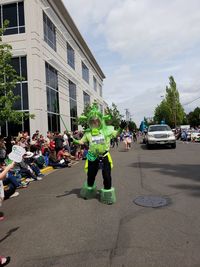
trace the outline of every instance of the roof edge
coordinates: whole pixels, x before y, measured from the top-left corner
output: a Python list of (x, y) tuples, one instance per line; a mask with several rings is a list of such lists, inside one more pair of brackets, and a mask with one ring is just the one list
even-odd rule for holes
[[(102, 78), (103, 79), (107, 78), (106, 77), (96, 60), (86, 42), (82, 36), (76, 25), (64, 4), (62, 0), (55, 0), (57, 1), (52, 0), (48, 0), (49, 4), (53, 7), (55, 7), (55, 5), (62, 16), (62, 17), (57, 14), (58, 16), (65, 26), (70, 33), (74, 33), (75, 36), (79, 42), (85, 52), (86, 56), (90, 63), (91, 63)], [(68, 28), (66, 25), (66, 21), (69, 26)], [(64, 20), (65, 18), (65, 22)]]

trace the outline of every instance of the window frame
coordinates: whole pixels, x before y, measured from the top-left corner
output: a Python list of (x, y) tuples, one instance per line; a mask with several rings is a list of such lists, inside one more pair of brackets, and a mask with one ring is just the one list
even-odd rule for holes
[(84, 91), (83, 92), (83, 99), (84, 107), (85, 107), (89, 105), (90, 105), (91, 101), (90, 95)]
[[(56, 27), (52, 21), (44, 11), (43, 12), (43, 28), (44, 40), (56, 53), (57, 49), (57, 40)], [(50, 37), (49, 36), (49, 29), (54, 33), (53, 38), (53, 39), (52, 41)], [(53, 26), (52, 27), (52, 30), (51, 27), (47, 27), (49, 22), (51, 24), (48, 26)]]
[[(18, 75), (21, 77), (25, 78), (22, 74), (23, 74), (22, 71), (23, 67), (22, 69), (22, 58), (25, 58), (26, 59), (25, 63), (26, 62), (25, 66), (26, 66), (26, 79), (21, 81), (18, 81), (16, 84), (16, 88), (18, 84), (19, 86), (20, 84), (20, 103), (21, 109), (15, 109), (18, 111), (29, 112), (29, 99), (28, 95), (29, 97), (28, 90), (28, 84), (27, 67), (27, 57), (25, 56), (21, 56), (17, 57), (13, 57), (12, 59), (18, 59), (19, 63), (19, 71)], [(25, 105), (24, 101), (25, 102), (23, 91), (24, 90), (23, 87), (24, 84), (27, 85), (27, 90), (26, 88), (27, 94), (27, 102)], [(26, 104), (28, 108), (26, 109), (24, 109), (24, 107)], [(16, 89), (15, 87), (14, 91)], [(16, 96), (18, 96), (17, 94)]]
[[(56, 131), (60, 132), (60, 110), (59, 95), (58, 76), (58, 71), (51, 65), (49, 63), (45, 62), (45, 66), (46, 82), (46, 90), (47, 108), (48, 131)], [(52, 92), (56, 96), (55, 98), (57, 102), (56, 110), (53, 110), (52, 107), (52, 100), (51, 96)], [(49, 79), (49, 74), (51, 74), (47, 71), (51, 71), (55, 74), (53, 83), (51, 82), (53, 81)], [(53, 116), (56, 116), (56, 126), (54, 129), (53, 126)], [(56, 85), (53, 88), (52, 84)], [(51, 117), (50, 119), (48, 118)]]
[[(74, 83), (70, 80), (68, 80), (69, 92), (69, 96), (70, 112), (70, 118), (71, 130), (74, 131), (78, 129), (77, 125), (75, 123), (76, 120), (78, 115), (77, 110), (78, 110), (77, 107), (77, 87), (75, 83)], [(72, 95), (70, 92), (70, 85), (72, 85), (76, 88), (74, 88), (75, 94), (74, 91)], [(74, 107), (75, 105), (75, 117), (73, 113), (72, 115), (72, 110)], [(72, 108), (72, 102), (74, 106)]]
[(100, 97), (103, 97), (103, 91), (102, 86), (99, 82), (99, 93)]
[[(13, 57), (11, 61), (11, 65), (14, 67), (12, 63), (12, 60), (17, 59), (18, 61), (18, 69), (14, 68), (17, 72), (20, 77), (23, 77), (27, 79), (20, 81), (16, 83), (16, 88), (19, 84), (20, 96), (19, 94), (15, 94), (15, 96), (19, 95), (20, 97), (19, 101), (21, 108), (22, 109), (14, 109), (18, 111), (18, 112), (22, 112), (29, 113), (29, 99), (28, 84), (27, 65), (27, 56), (25, 55), (23, 56)], [(26, 131), (30, 132), (30, 119), (24, 120), (24, 118), (22, 118), (22, 122), (20, 126), (18, 125), (16, 125), (12, 122), (5, 121), (4, 127), (3, 125), (1, 128), (1, 133), (3, 132), (6, 136), (11, 135), (13, 136), (13, 130), (11, 133), (11, 129), (17, 129), (22, 131)], [(26, 102), (27, 107), (28, 108), (24, 109), (24, 97), (23, 90), (24, 92), (23, 86), (24, 84), (27, 85), (27, 104)], [(26, 69), (25, 74), (26, 72), (26, 77), (22, 76), (24, 67), (22, 69), (22, 62), (26, 63), (25, 64)], [(25, 61), (22, 60), (25, 58)]]
[[(70, 46), (69, 42), (67, 42), (67, 62), (69, 66), (75, 70), (75, 51), (71, 45)], [(73, 53), (69, 52), (70, 50), (74, 52)], [(71, 58), (71, 55), (73, 59), (71, 60), (70, 56)]]
[[(0, 25), (1, 29), (3, 27), (3, 23), (5, 19), (4, 18), (3, 10), (5, 6), (13, 5), (16, 4), (16, 22), (16, 26), (9, 27), (9, 25), (6, 29), (6, 30), (3, 35), (5, 36), (8, 35), (18, 34), (25, 33), (25, 18), (24, 5), (24, 1), (17, 1), (15, 2), (8, 3), (2, 4), (0, 4), (0, 14), (1, 12), (0, 19)], [(20, 23), (20, 20), (19, 3), (23, 3), (23, 24)], [(12, 32), (8, 32), (12, 30), (17, 30)]]
[(89, 69), (83, 61), (81, 61), (82, 63), (82, 76), (83, 80), (85, 80), (89, 85)]
[(97, 93), (97, 80), (95, 76), (93, 76), (93, 88)]

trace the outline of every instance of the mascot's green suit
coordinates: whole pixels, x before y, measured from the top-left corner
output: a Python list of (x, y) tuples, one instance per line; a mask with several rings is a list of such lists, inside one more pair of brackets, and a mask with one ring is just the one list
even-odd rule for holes
[(105, 124), (105, 120), (110, 118), (107, 116), (103, 116), (101, 112), (98, 109), (97, 105), (94, 103), (87, 117), (83, 116), (81, 118), (87, 120), (89, 127), (85, 132), (81, 140), (72, 139), (75, 144), (82, 144), (86, 143), (89, 144), (89, 148), (86, 161), (85, 168), (87, 175), (87, 182), (85, 182), (81, 190), (80, 195), (85, 199), (89, 199), (95, 197), (97, 193), (97, 189), (95, 181), (96, 176), (99, 169), (102, 169), (102, 174), (104, 182), (104, 188), (100, 190), (100, 202), (107, 204), (112, 204), (116, 202), (115, 190), (112, 186), (111, 169), (113, 165), (111, 156), (109, 152), (110, 146), (110, 139), (116, 136), (118, 132), (114, 130), (114, 126), (108, 126)]

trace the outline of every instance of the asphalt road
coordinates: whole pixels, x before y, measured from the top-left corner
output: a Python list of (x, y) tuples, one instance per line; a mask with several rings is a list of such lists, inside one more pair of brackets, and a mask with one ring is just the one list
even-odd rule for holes
[[(8, 267), (119, 267), (190, 267), (200, 267), (200, 150), (200, 144), (184, 143), (179, 143), (176, 150), (164, 148), (147, 150), (145, 146), (137, 144), (128, 152), (123, 151), (122, 146), (118, 149), (111, 149), (114, 162), (114, 168), (112, 172), (113, 184), (117, 193), (117, 203), (110, 206), (100, 203), (98, 199), (84, 200), (79, 197), (79, 192), (85, 177), (83, 170), (84, 162), (80, 162), (71, 168), (56, 171), (45, 177), (42, 181), (31, 183), (27, 189), (21, 189), (18, 197), (5, 201), (1, 209), (5, 215), (5, 220), (0, 223), (0, 254), (11, 256), (12, 260)], [(138, 206), (132, 202), (137, 196), (150, 196), (166, 196), (170, 201), (168, 206), (160, 208), (149, 208)], [(102, 187), (101, 173), (99, 173), (97, 179), (98, 188)]]

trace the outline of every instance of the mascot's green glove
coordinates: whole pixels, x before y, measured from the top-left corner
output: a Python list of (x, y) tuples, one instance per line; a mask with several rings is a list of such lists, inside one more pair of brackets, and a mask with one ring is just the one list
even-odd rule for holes
[(72, 137), (71, 136), (73, 144), (77, 145), (81, 144), (79, 142), (79, 140), (75, 139)]

